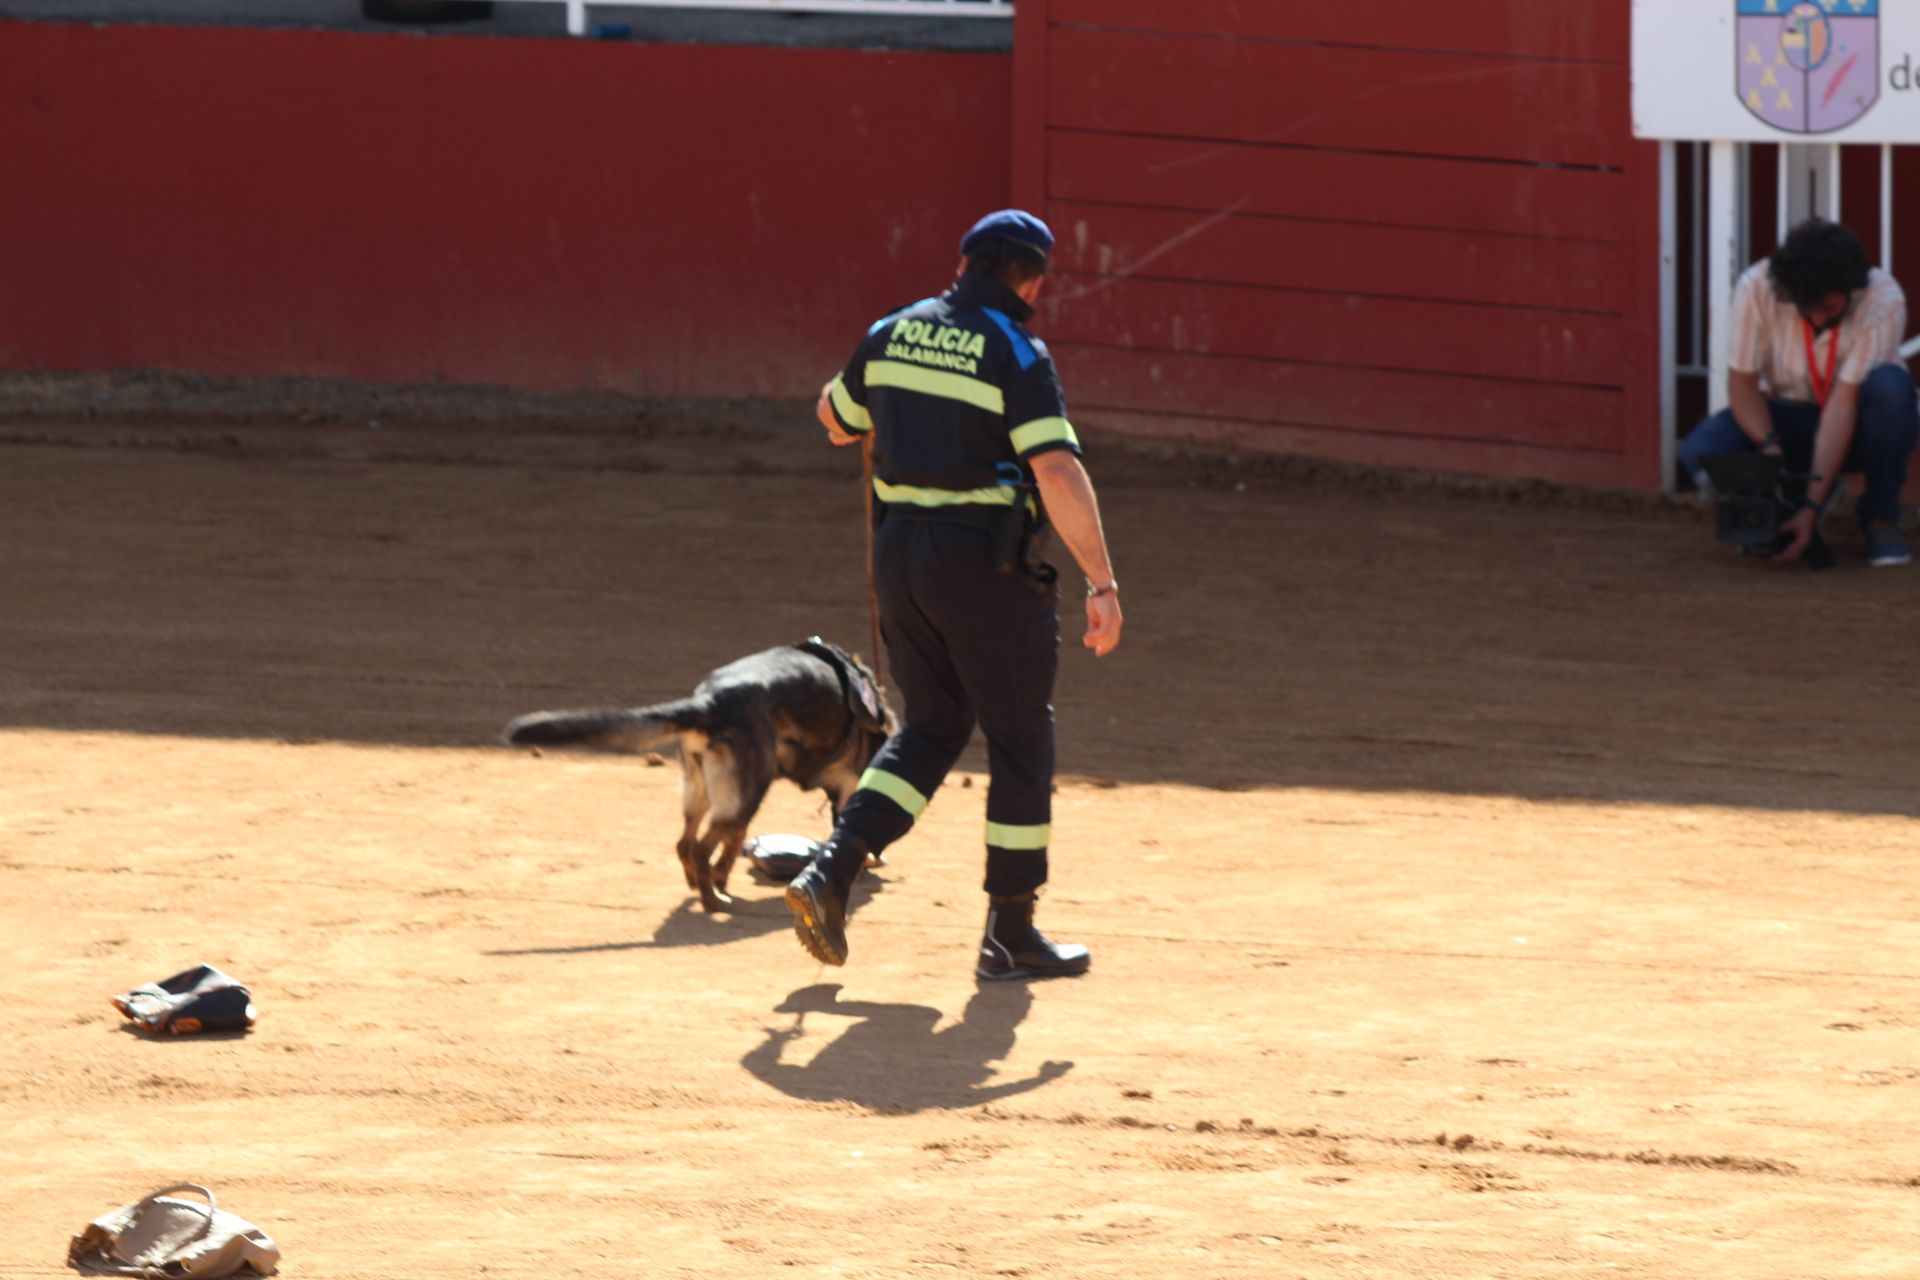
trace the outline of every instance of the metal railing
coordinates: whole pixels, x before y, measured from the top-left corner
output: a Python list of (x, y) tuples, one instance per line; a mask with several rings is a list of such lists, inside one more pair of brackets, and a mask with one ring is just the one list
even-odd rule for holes
[(1013, 0), (590, 0), (520, 0), (527, 3), (563, 3), (567, 9), (567, 28), (571, 35), (584, 36), (589, 32), (588, 8), (661, 8), (781, 12), (796, 12), (935, 17), (1010, 19), (1014, 10)]

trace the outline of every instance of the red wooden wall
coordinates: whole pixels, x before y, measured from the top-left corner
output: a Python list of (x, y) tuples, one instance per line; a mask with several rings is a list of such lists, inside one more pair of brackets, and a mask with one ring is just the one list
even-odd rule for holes
[(172, 369), (202, 373), (603, 388), (693, 396), (810, 395), (842, 361), (871, 317), (938, 284), (952, 268), (959, 231), (1009, 198), (1010, 60), (1006, 56), (353, 34), (340, 32), (0, 22), (0, 295), (0, 370)]
[(1090, 425), (1386, 463), (1607, 484), (1657, 485), (1656, 150), (1628, 139), (1628, 0), (1380, 0), (1368, 5), (1265, 0), (1022, 0), (1013, 57), (0, 21), (0, 124), (9, 170), (0, 187), (0, 369), (151, 369), (611, 389), (689, 395), (808, 395), (870, 317), (944, 278), (959, 228), (1010, 198), (1040, 209), (1062, 235), (1040, 326), (1058, 350), (1071, 404)]
[(1275, 0), (1021, 0), (1015, 44), (1015, 198), (1047, 216), (1061, 241), (1040, 324), (1056, 351), (1076, 415), (1125, 430), (1384, 463), (1651, 488), (1658, 487), (1658, 148), (1629, 138), (1628, 0), (1482, 0), (1468, 5), (1388, 0), (1361, 5)]

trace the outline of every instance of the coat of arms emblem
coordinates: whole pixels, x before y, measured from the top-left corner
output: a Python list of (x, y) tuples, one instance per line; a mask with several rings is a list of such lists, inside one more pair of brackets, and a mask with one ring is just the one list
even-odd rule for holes
[(1863, 117), (1879, 96), (1879, 0), (1736, 0), (1736, 91), (1750, 113), (1776, 129), (1794, 134), (1822, 134), (1841, 129)]

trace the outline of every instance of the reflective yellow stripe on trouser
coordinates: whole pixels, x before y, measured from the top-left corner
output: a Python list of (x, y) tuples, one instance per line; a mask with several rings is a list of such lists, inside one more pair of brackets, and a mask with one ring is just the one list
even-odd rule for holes
[(990, 846), (1013, 851), (1031, 851), (1048, 849), (1050, 841), (1050, 824), (1010, 824), (987, 821), (985, 843)]
[(869, 768), (864, 772), (855, 790), (874, 792), (884, 796), (899, 806), (911, 818), (917, 820), (927, 807), (929, 799), (904, 779), (894, 774), (878, 768)]

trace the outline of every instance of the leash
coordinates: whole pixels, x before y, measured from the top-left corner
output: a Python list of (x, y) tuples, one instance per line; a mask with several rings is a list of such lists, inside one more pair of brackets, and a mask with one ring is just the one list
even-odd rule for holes
[(874, 541), (873, 434), (870, 430), (861, 440), (863, 509), (865, 533), (865, 567), (869, 612), (872, 666), (876, 691), (883, 696), (886, 688), (884, 673), (886, 662), (882, 651), (874, 561)]

